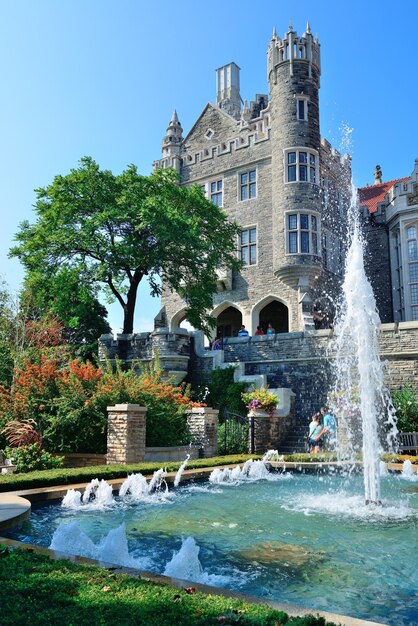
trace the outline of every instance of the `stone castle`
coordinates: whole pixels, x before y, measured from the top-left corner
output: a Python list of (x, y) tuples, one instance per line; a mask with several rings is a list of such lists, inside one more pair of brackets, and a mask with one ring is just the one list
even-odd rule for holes
[[(155, 162), (155, 167), (177, 169), (181, 185), (199, 185), (210, 200), (223, 208), (229, 217), (237, 222), (242, 229), (236, 246), (244, 268), (238, 273), (219, 271), (218, 292), (214, 295), (212, 315), (217, 319), (217, 333), (224, 337), (235, 336), (242, 323), (252, 335), (259, 324), (265, 331), (269, 322), (277, 332), (301, 331), (313, 327), (312, 306), (330, 307), (340, 282), (345, 256), (343, 237), (351, 171), (349, 156), (340, 155), (319, 133), (320, 44), (308, 25), (300, 37), (291, 26), (282, 39), (274, 32), (268, 48), (267, 72), (270, 94), (257, 94), (251, 103), (242, 102), (240, 91), (240, 68), (234, 62), (217, 69), (216, 104), (208, 103), (185, 137), (176, 112), (172, 115), (162, 146), (162, 159)], [(161, 299), (169, 329), (179, 327), (185, 315), (185, 305), (177, 294), (166, 291)]]
[[(213, 315), (217, 321), (216, 333), (223, 337), (222, 351), (204, 349), (202, 333), (191, 333), (180, 327), (185, 317), (185, 304), (176, 293), (164, 290), (161, 313), (155, 319), (155, 332), (101, 337), (99, 353), (113, 359), (116, 355), (129, 362), (138, 359), (149, 361), (157, 348), (164, 369), (178, 382), (186, 376), (195, 385), (207, 383), (213, 367), (236, 365), (237, 378), (295, 393), (293, 412), (298, 419), (304, 420), (325, 401), (332, 374), (327, 351), (331, 330), (315, 330), (315, 311), (328, 309), (332, 315), (333, 300), (340, 288), (345, 259), (345, 238), (347, 207), (351, 190), (351, 163), (348, 155), (342, 155), (321, 136), (319, 127), (320, 45), (307, 23), (305, 32), (299, 37), (291, 24), (282, 39), (274, 31), (268, 47), (267, 64), (269, 94), (257, 94), (252, 102), (242, 101), (240, 93), (240, 68), (234, 62), (217, 69), (216, 103), (208, 103), (186, 136), (174, 111), (163, 140), (162, 158), (153, 164), (158, 168), (173, 168), (179, 173), (181, 185), (200, 185), (207, 198), (222, 207), (242, 228), (236, 246), (244, 267), (240, 272), (218, 271), (218, 292), (213, 295)], [(412, 175), (395, 181), (383, 182), (380, 167), (376, 168), (374, 185), (358, 190), (368, 248), (368, 273), (373, 285), (382, 322), (381, 353), (390, 362), (388, 386), (398, 386), (404, 382), (418, 384), (418, 310), (418, 159)], [(265, 331), (269, 322), (276, 331), (273, 335), (254, 336), (258, 325)], [(235, 337), (242, 323), (248, 330), (251, 337)]]

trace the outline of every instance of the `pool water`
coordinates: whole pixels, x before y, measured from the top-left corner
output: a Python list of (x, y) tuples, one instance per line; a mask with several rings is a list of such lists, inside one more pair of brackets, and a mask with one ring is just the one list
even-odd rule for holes
[(7, 536), (31, 543), (54, 547), (63, 551), (131, 565), (157, 572), (208, 583), (280, 601), (290, 602), (314, 609), (330, 611), (399, 626), (418, 624), (418, 570), (417, 566), (418, 482), (391, 475), (382, 479), (382, 507), (364, 506), (362, 477), (325, 476), (276, 474), (269, 480), (187, 484), (167, 493), (161, 492), (138, 501), (127, 496), (107, 505), (90, 504), (73, 508), (63, 508), (60, 503), (34, 507), (30, 519)]

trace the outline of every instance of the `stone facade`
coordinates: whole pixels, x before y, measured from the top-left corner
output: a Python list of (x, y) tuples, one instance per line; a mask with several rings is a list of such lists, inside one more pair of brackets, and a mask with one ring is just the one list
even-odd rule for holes
[(181, 382), (187, 374), (190, 351), (190, 335), (186, 330), (178, 328), (173, 331), (163, 327), (157, 329), (152, 333), (142, 333), (129, 335), (121, 334), (117, 335), (116, 339), (110, 334), (101, 336), (99, 342), (99, 359), (102, 363), (107, 360), (113, 364), (116, 358), (120, 358), (126, 368), (133, 364), (140, 370), (142, 365), (148, 365), (157, 356), (163, 371), (173, 384)]
[(377, 176), (375, 185), (359, 189), (360, 203), (363, 215), (364, 234), (367, 242), (366, 257), (366, 270), (374, 291), (380, 316), (383, 322), (404, 322), (418, 320), (418, 159), (416, 159), (411, 175), (394, 181), (382, 182), (382, 172), (379, 166), (376, 167)]
[(281, 444), (285, 439), (288, 429), (288, 421), (278, 415), (277, 412), (271, 416), (262, 411), (256, 411), (249, 415), (250, 425), (249, 431), (253, 430), (253, 447), (250, 441), (249, 449), (252, 453), (259, 454), (264, 454), (266, 451), (280, 448)]
[[(333, 365), (332, 331), (320, 330), (247, 338), (226, 338), (223, 343), (223, 350), (213, 352), (200, 350), (191, 355), (190, 372), (195, 373), (197, 377), (193, 382), (202, 385), (208, 384), (214, 358), (218, 367), (233, 366), (243, 368), (247, 376), (263, 375), (270, 388), (280, 388), (291, 389), (295, 395), (294, 400), (294, 409), (295, 423), (308, 423), (311, 415), (319, 409), (326, 401), (327, 394), (334, 382)], [(418, 387), (418, 322), (406, 322), (398, 324), (382, 324), (379, 339), (380, 355), (385, 364), (385, 384), (390, 390), (409, 383)]]
[[(184, 139), (177, 114), (173, 114), (163, 141), (163, 158), (154, 164), (159, 168), (173, 167), (179, 172), (181, 185), (201, 185), (209, 199), (222, 206), (230, 219), (234, 220), (243, 228), (237, 244), (244, 266), (240, 273), (220, 276), (218, 293), (214, 294), (212, 314), (218, 319), (218, 335), (233, 336), (243, 322), (253, 335), (257, 325), (265, 326), (271, 321), (278, 332), (299, 331), (313, 327), (311, 313), (312, 305), (331, 306), (332, 296), (339, 287), (344, 258), (340, 234), (345, 222), (345, 205), (351, 170), (349, 157), (342, 157), (320, 136), (319, 112), (320, 53), (318, 40), (312, 36), (309, 25), (301, 37), (290, 27), (282, 40), (274, 33), (268, 48), (268, 76), (270, 96), (258, 94), (254, 102), (241, 106), (239, 91), (239, 67), (232, 63), (217, 70), (217, 105), (207, 104)], [(179, 326), (185, 315), (185, 303), (174, 293), (165, 289), (162, 300), (170, 330)]]

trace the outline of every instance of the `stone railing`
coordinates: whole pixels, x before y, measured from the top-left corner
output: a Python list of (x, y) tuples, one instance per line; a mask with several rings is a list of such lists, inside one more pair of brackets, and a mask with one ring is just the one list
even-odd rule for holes
[(99, 361), (103, 363), (106, 359), (113, 363), (117, 357), (129, 366), (134, 362), (140, 370), (141, 363), (147, 364), (158, 354), (161, 368), (168, 378), (175, 384), (179, 384), (186, 376), (190, 357), (190, 337), (187, 330), (180, 328), (171, 331), (167, 328), (159, 328), (150, 333), (128, 334), (118, 334), (115, 339), (112, 334), (102, 335), (99, 339)]

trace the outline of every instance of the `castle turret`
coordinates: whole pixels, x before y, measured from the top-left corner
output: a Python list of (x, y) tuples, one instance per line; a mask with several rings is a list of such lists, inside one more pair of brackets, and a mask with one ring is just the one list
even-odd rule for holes
[(167, 132), (163, 139), (162, 150), (163, 161), (165, 161), (164, 167), (171, 167), (180, 172), (180, 150), (183, 139), (182, 134), (183, 130), (179, 121), (176, 110), (174, 110), (171, 119), (167, 128)]
[(268, 78), (271, 98), (272, 168), (272, 193), (274, 238), (274, 269), (276, 276), (289, 286), (307, 288), (321, 269), (321, 213), (319, 152), (320, 148), (319, 111), (318, 95), (320, 83), (320, 48), (318, 40), (313, 37), (308, 23), (303, 36), (298, 36), (291, 23), (283, 38), (277, 37), (275, 29), (268, 50)]
[(216, 70), (217, 82), (217, 97), (216, 102), (219, 107), (236, 119), (239, 120), (241, 116), (240, 76), (240, 69), (238, 65), (233, 62), (221, 67)]

